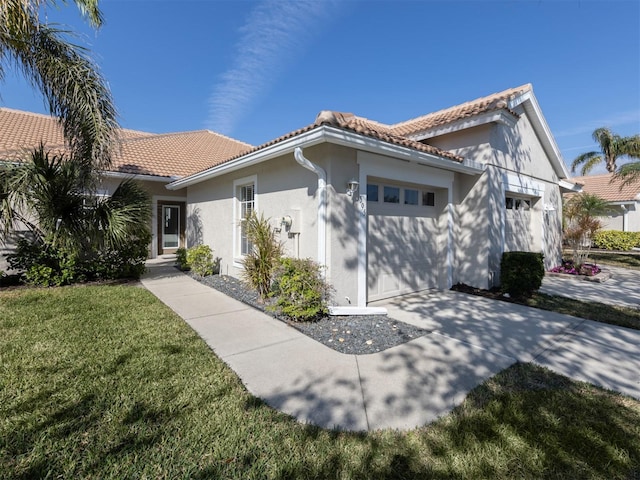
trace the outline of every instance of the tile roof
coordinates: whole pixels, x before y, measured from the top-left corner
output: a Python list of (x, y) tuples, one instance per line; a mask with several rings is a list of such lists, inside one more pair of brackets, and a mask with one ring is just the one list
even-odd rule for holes
[(516, 97), (532, 90), (532, 84), (526, 84), (519, 87), (509, 89), (438, 111), (409, 120), (398, 123), (390, 126), (392, 132), (397, 135), (410, 135), (480, 114), (501, 109), (508, 109), (509, 101)]
[(614, 178), (613, 174), (606, 174), (585, 176), (572, 178), (571, 181), (581, 184), (584, 192), (597, 195), (602, 198), (608, 201), (613, 202), (640, 200), (640, 179), (623, 186), (621, 180)]
[[(186, 176), (252, 148), (250, 145), (207, 130), (166, 134), (155, 134), (126, 129), (121, 129), (119, 133), (120, 145), (114, 152), (110, 171), (131, 174), (141, 174), (159, 176)], [(50, 116), (4, 108), (0, 108), (0, 158), (4, 160), (22, 160), (26, 152), (43, 142), (48, 149), (57, 153), (65, 152), (65, 143), (62, 131), (56, 119)]]

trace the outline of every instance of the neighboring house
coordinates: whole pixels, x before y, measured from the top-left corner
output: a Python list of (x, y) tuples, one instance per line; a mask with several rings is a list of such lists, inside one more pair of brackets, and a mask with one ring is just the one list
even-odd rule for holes
[(606, 200), (610, 204), (611, 208), (607, 215), (602, 217), (603, 225), (603, 230), (610, 230), (629, 231), (636, 232), (640, 231), (640, 179), (623, 186), (622, 181), (610, 174), (595, 175), (571, 178), (571, 181), (581, 185), (584, 192), (596, 195)]
[(559, 263), (561, 258), (562, 193), (576, 190), (575, 185), (567, 180), (568, 172), (530, 85), (525, 85), (391, 126), (349, 114), (327, 111), (321, 112), (313, 124), (231, 158), (212, 160), (208, 168), (168, 184), (166, 188), (187, 198), (187, 235), (211, 246), (221, 261), (221, 273), (236, 276), (241, 274), (241, 260), (250, 247), (242, 228), (243, 215), (254, 210), (270, 218), (289, 255), (314, 259), (326, 266), (326, 277), (335, 289), (336, 314), (363, 310), (372, 301), (430, 288), (446, 289), (459, 282), (485, 288), (498, 284), (501, 255), (504, 251), (521, 250), (543, 252), (547, 269)]
[[(154, 134), (123, 129), (119, 131), (121, 142), (115, 152), (111, 169), (104, 173), (98, 191), (99, 195), (110, 195), (124, 178), (133, 178), (141, 182), (152, 196), (152, 232), (153, 238), (150, 250), (150, 257), (173, 252), (179, 247), (197, 241), (186, 237), (186, 189), (168, 190), (164, 186), (178, 178), (186, 176), (253, 147), (245, 143), (206, 130), (165, 134)], [(51, 116), (0, 108), (0, 161), (19, 162), (29, 158), (29, 153), (42, 142), (46, 150), (56, 153), (66, 152), (62, 131), (56, 119)], [(11, 246), (0, 246), (0, 253), (6, 253)]]

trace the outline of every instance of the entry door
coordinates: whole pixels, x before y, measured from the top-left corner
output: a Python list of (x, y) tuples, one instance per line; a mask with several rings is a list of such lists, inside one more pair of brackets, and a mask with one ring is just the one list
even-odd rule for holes
[(180, 231), (180, 207), (177, 205), (163, 205), (162, 210), (162, 220), (163, 222), (161, 231), (162, 233), (162, 250), (171, 249), (176, 249), (179, 247)]

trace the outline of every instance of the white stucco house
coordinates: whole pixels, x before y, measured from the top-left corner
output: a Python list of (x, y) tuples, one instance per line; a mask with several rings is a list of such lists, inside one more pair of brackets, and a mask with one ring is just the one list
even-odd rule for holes
[(603, 230), (615, 230), (629, 232), (640, 232), (640, 179), (636, 181), (628, 183), (624, 185), (621, 179), (615, 178), (613, 174), (609, 174), (592, 175), (572, 178), (571, 181), (581, 185), (584, 192), (596, 195), (607, 201), (611, 207), (606, 216), (602, 216)]
[(241, 275), (241, 260), (248, 247), (240, 222), (247, 211), (255, 210), (270, 218), (289, 255), (313, 259), (326, 266), (326, 277), (335, 289), (335, 312), (359, 311), (376, 300), (430, 288), (446, 289), (459, 282), (485, 288), (499, 284), (499, 268), (502, 252), (518, 250), (543, 252), (547, 268), (559, 263), (561, 256), (562, 193), (575, 189), (531, 86), (525, 85), (400, 123), (387, 125), (350, 114), (323, 110), (312, 124), (167, 184), (169, 192), (183, 192), (187, 207), (187, 235), (211, 246), (221, 261), (221, 273), (236, 276)]

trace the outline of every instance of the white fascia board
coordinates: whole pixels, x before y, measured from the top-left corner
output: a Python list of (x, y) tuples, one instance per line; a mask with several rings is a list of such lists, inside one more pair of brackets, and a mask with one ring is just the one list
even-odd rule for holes
[(503, 173), (503, 187), (506, 192), (518, 193), (535, 197), (543, 197), (545, 189), (545, 184), (537, 181), (528, 176), (508, 173)]
[(558, 146), (553, 136), (535, 96), (531, 90), (511, 100), (508, 106), (512, 109), (522, 104), (525, 111), (528, 114), (532, 124), (544, 148), (549, 156), (558, 176), (562, 179), (569, 178), (570, 175)]
[(159, 176), (155, 175), (137, 174), (119, 172), (105, 171), (101, 174), (106, 177), (113, 178), (128, 179), (132, 178), (138, 180), (160, 182), (169, 183), (175, 181), (176, 177)]
[(351, 132), (334, 127), (324, 125), (291, 138), (248, 154), (235, 160), (230, 161), (176, 181), (166, 186), (170, 191), (186, 187), (197, 183), (287, 154), (292, 153), (296, 147), (308, 148), (315, 145), (326, 142), (385, 155), (413, 162), (461, 173), (476, 175), (482, 174), (485, 167), (479, 163), (467, 160), (461, 163), (434, 155)]
[(626, 201), (616, 201), (608, 202), (609, 205), (613, 205), (616, 206), (620, 205), (624, 206), (628, 205), (632, 206), (636, 204), (638, 202), (634, 200), (628, 200)]
[(582, 185), (575, 183), (563, 179), (558, 182), (558, 184), (562, 190), (563, 189), (567, 190), (571, 192), (580, 193), (582, 192)]
[(506, 125), (513, 128), (517, 122), (517, 118), (510, 113), (504, 110), (493, 111), (467, 118), (443, 125), (421, 131), (415, 134), (409, 135), (408, 138), (418, 141), (460, 131), (479, 126), (491, 123), (498, 123)]

